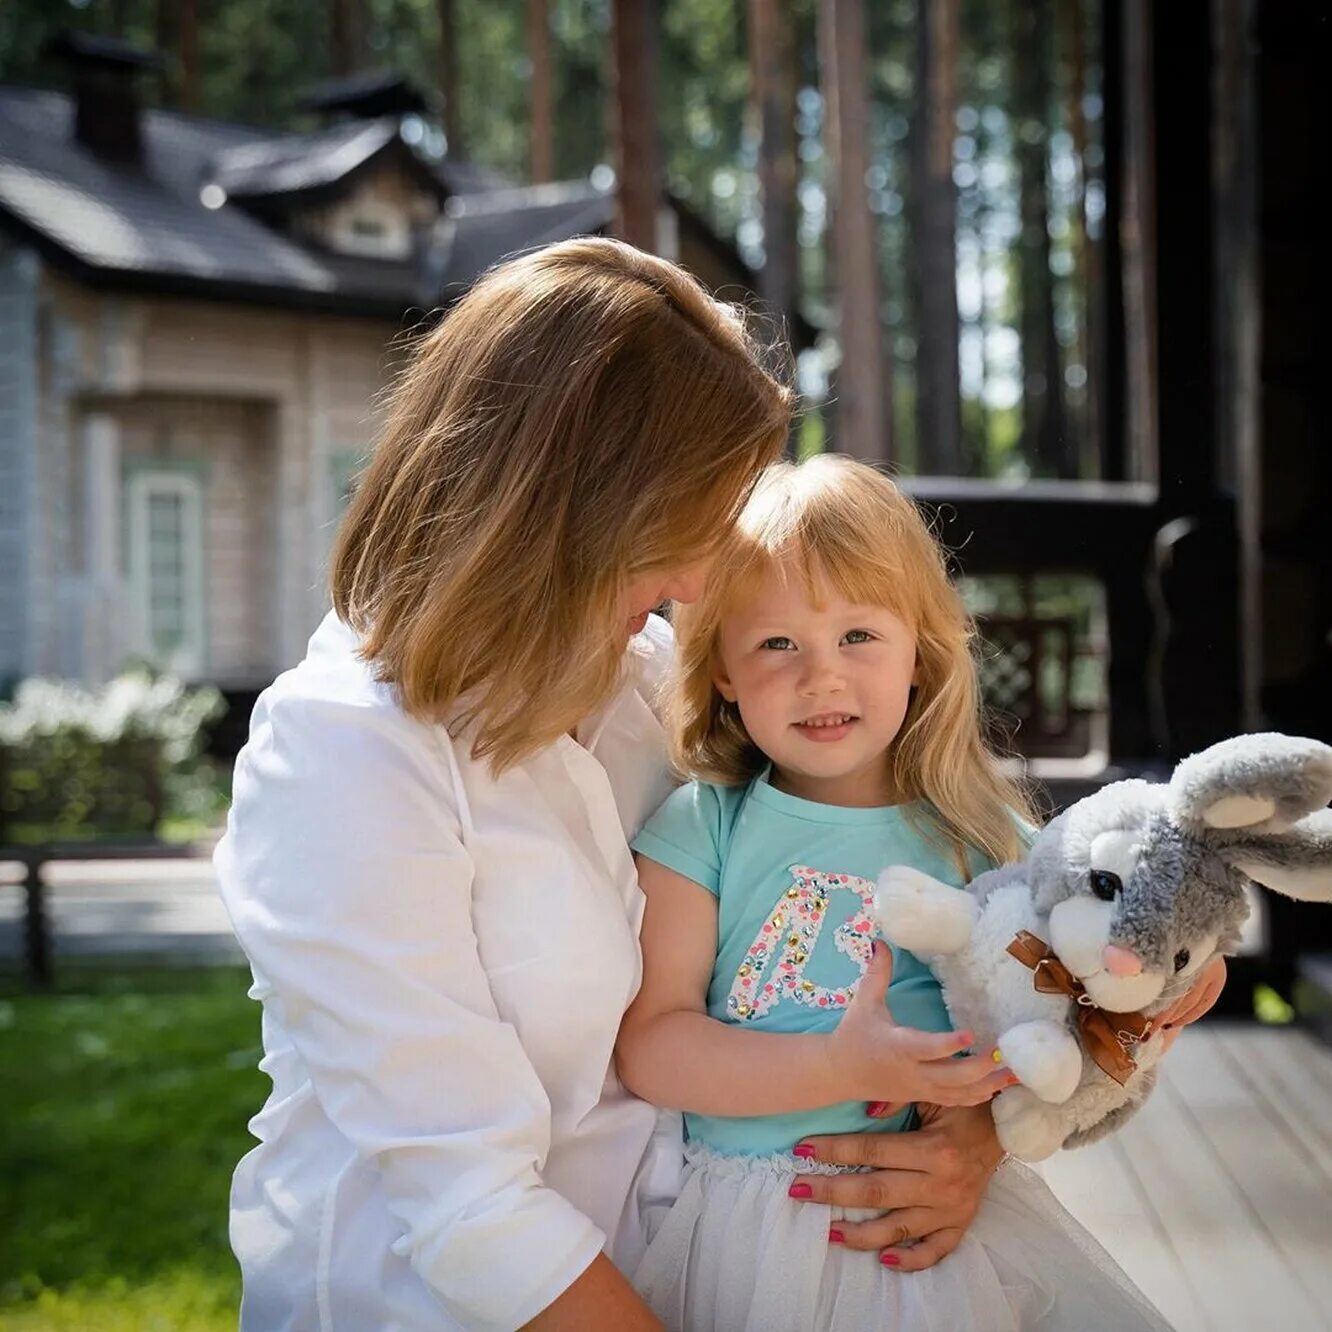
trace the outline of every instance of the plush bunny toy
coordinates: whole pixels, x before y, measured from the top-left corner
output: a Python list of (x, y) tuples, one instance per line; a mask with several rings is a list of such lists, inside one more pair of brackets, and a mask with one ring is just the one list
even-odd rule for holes
[(1243, 886), (1248, 878), (1295, 899), (1332, 900), (1332, 747), (1312, 740), (1256, 733), (1222, 742), (1181, 762), (1167, 785), (1131, 780), (1113, 783), (1070, 806), (1037, 835), (1026, 862), (983, 873), (961, 891), (908, 867), (890, 867), (879, 878), (874, 908), (884, 937), (932, 965), (956, 1028), (974, 1030), (978, 1044), (991, 1042), (1021, 1083), (997, 1095), (991, 1106), (1002, 1147), (1028, 1162), (1094, 1140), (1126, 1121), (1152, 1089), (1163, 1042), (1152, 1020), (1190, 987), (1198, 971), (1217, 954), (1234, 951), (1248, 908)]

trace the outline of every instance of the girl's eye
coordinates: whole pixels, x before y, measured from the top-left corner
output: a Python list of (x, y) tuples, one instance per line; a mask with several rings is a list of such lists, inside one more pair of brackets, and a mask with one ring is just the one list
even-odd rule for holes
[(760, 645), (761, 648), (767, 650), (784, 651), (793, 649), (795, 645), (787, 636), (774, 636), (764, 640)]
[(859, 644), (873, 641), (873, 635), (868, 631), (861, 629), (854, 629), (844, 634), (844, 641), (850, 644)]

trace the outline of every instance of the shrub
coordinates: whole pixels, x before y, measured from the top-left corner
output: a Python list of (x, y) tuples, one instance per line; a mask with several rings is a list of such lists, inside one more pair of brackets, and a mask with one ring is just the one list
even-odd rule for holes
[(196, 802), (204, 727), (225, 707), (217, 689), (187, 687), (175, 678), (136, 671), (119, 676), (100, 689), (89, 690), (70, 682), (36, 678), (21, 682), (11, 703), (0, 705), (0, 841), (23, 843), (141, 837), (155, 835), (177, 792), (187, 791)]

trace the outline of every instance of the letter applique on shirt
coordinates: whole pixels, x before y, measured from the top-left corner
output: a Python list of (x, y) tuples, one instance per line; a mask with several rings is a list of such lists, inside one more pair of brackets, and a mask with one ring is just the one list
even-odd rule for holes
[[(727, 998), (727, 1012), (744, 1022), (764, 1015), (785, 999), (820, 1008), (846, 1008), (869, 964), (875, 927), (869, 914), (875, 886), (871, 881), (851, 875), (827, 873), (800, 865), (790, 866), (792, 882), (766, 919), (738, 969)], [(834, 935), (834, 946), (857, 964), (858, 977), (841, 988), (827, 988), (805, 978), (804, 971), (822, 931), (831, 893), (846, 888), (860, 896), (861, 904), (852, 917), (838, 927)]]

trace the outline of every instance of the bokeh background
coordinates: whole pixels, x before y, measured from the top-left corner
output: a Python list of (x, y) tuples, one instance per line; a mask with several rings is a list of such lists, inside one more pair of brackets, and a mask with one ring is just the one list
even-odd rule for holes
[[(215, 1329), (234, 1326), (239, 1281), (224, 1238), (227, 1179), (262, 1097), (257, 1012), (213, 889), (206, 855), (225, 815), (230, 767), (258, 690), (297, 658), (327, 604), (323, 570), (337, 521), (374, 437), (379, 395), (411, 345), (487, 267), (513, 252), (578, 234), (614, 234), (680, 261), (786, 341), (803, 406), (789, 446), (800, 457), (831, 447), (890, 467), (930, 511), (983, 631), (982, 672), (997, 728), (1053, 808), (1123, 774), (1163, 775), (1186, 752), (1243, 729), (1332, 736), (1332, 575), (1324, 529), (1332, 468), (1322, 410), (1321, 124), (1330, 6), (1311, 0), (187, 0), (4, 0), (0, 24), (0, 1328)], [(1053, 1163), (1051, 1181), (1181, 1328), (1327, 1326), (1332, 1168), (1332, 914), (1254, 896), (1254, 921), (1218, 1014), (1182, 1039), (1150, 1111), (1109, 1143)]]

